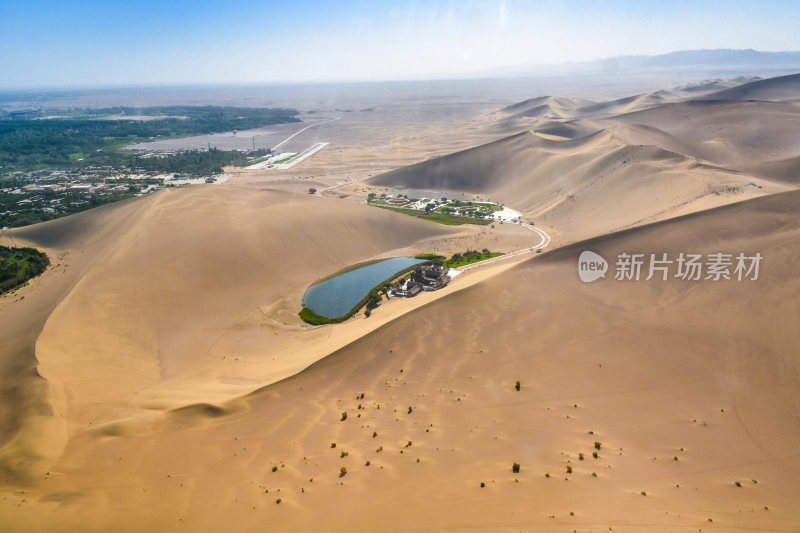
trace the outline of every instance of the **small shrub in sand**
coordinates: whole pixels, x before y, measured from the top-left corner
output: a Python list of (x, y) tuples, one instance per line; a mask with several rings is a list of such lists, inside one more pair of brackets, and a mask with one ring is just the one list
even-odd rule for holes
[(277, 466), (273, 466), (272, 468), (272, 472), (276, 472), (278, 469), (278, 467)]
[(519, 473), (521, 468), (519, 463), (514, 462), (512, 466), (512, 472), (515, 473)]
[(345, 457), (349, 455), (349, 452), (345, 451), (342, 451), (340, 457)]
[(345, 421), (347, 418), (347, 413), (345, 410), (341, 415), (341, 421)]
[(347, 474), (347, 470), (346, 467), (341, 467), (339, 472), (339, 476), (340, 478), (345, 476)]
[(568, 465), (567, 467), (566, 465), (566, 470), (567, 474), (572, 474), (572, 466)]
[(336, 443), (334, 442), (332, 442), (330, 446), (332, 448), (336, 448)]
[(279, 498), (277, 499), (276, 500), (276, 504), (280, 504), (282, 500)]
[(515, 384), (515, 387), (516, 391), (520, 391), (521, 387), (521, 384), (519, 380), (517, 380)]
[(595, 441), (594, 444), (595, 449), (599, 451), (601, 449), (602, 445), (602, 443), (597, 441)]

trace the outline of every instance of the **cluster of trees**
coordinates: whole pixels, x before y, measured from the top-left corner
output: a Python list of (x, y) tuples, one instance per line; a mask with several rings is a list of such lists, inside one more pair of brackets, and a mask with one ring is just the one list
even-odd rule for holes
[[(379, 306), (382, 300), (381, 296), (377, 289), (372, 289), (368, 294), (366, 303), (366, 307), (365, 316), (371, 316), (371, 311)], [(385, 294), (386, 288), (384, 286), (382, 289)]]
[(29, 181), (24, 178), (17, 176), (10, 177), (6, 177), (0, 178), (0, 188), (22, 187), (23, 186), (29, 184)]
[(42, 273), (50, 263), (47, 255), (33, 248), (13, 248), (4, 246), (0, 246), (0, 294), (4, 293), (22, 285), (30, 279)]
[(243, 152), (235, 150), (218, 150), (213, 148), (206, 151), (193, 150), (180, 152), (160, 157), (151, 157), (129, 156), (127, 163), (128, 168), (134, 171), (140, 170), (167, 173), (179, 173), (197, 176), (207, 176), (222, 173), (222, 167), (230, 165), (241, 166), (248, 162), (248, 157), (266, 155), (267, 150), (261, 150), (254, 152)]
[[(19, 201), (25, 198), (35, 196), (30, 193), (23, 195), (0, 194), (0, 227), (19, 227), (53, 219), (79, 212), (113, 202), (130, 198), (134, 196), (133, 191), (115, 191), (109, 195), (101, 197), (95, 194), (67, 193), (57, 194), (51, 191), (38, 191), (34, 194), (43, 198), (22, 208), (18, 205)], [(62, 202), (55, 212), (45, 211), (43, 207), (49, 206), (50, 199), (61, 198)], [(138, 191), (138, 187), (133, 186), (134, 191)]]
[(454, 253), (449, 260), (443, 261), (444, 266), (453, 267), (457, 267), (502, 255), (498, 253), (492, 253), (489, 249), (485, 248), (481, 251), (469, 250), (463, 253)]
[[(76, 168), (91, 165), (120, 166), (127, 157), (118, 151), (121, 146), (148, 139), (212, 133), (253, 128), (274, 124), (298, 121), (295, 110), (281, 109), (202, 106), (171, 106), (142, 108), (114, 108), (73, 112), (69, 118), (0, 120), (0, 167), (2, 171), (31, 169), (45, 167)], [(165, 117), (153, 120), (114, 120), (101, 118), (110, 115), (143, 115)]]

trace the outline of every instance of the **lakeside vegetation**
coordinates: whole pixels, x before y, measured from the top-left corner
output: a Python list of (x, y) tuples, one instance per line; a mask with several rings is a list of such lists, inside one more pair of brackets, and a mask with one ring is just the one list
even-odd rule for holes
[(481, 252), (469, 250), (463, 253), (456, 253), (449, 259), (443, 263), (445, 267), (456, 268), (467, 265), (469, 264), (504, 255), (503, 253), (495, 252), (491, 252), (485, 248)]
[(420, 259), (426, 259), (432, 263), (437, 264), (451, 268), (456, 268), (488, 259), (504, 255), (503, 253), (497, 252), (492, 252), (486, 248), (481, 251), (468, 250), (462, 253), (455, 253), (449, 259), (445, 256), (431, 253), (424, 253), (416, 255), (415, 258)]
[[(370, 316), (372, 310), (378, 307), (382, 299), (381, 293), (386, 294), (392, 281), (404, 275), (415, 268), (426, 263), (418, 263), (400, 270), (374, 287), (347, 313), (338, 317), (328, 317), (318, 314), (309, 308), (304, 306), (299, 314), (300, 318), (310, 325), (321, 325), (339, 323), (343, 322), (353, 316), (365, 306), (367, 307), (365, 315)], [(320, 282), (353, 270), (355, 265), (346, 268), (330, 276), (324, 278)], [(373, 263), (378, 261), (370, 261), (368, 262), (359, 264), (358, 267)]]
[(23, 248), (0, 246), (0, 294), (13, 290), (23, 285), (30, 279), (43, 273), (50, 263), (47, 255), (33, 248)]
[[(462, 253), (455, 253), (449, 259), (445, 256), (432, 253), (421, 253), (414, 256), (415, 259), (421, 259), (426, 261), (402, 269), (377, 285), (347, 313), (338, 317), (328, 317), (318, 314), (311, 309), (304, 306), (299, 314), (300, 318), (310, 325), (320, 325), (340, 323), (352, 317), (366, 305), (365, 315), (370, 316), (372, 310), (379, 306), (382, 299), (381, 293), (386, 294), (393, 281), (399, 278), (407, 279), (416, 267), (427, 264), (434, 264), (441, 265), (451, 268), (455, 268), (488, 259), (504, 255), (503, 253), (493, 252), (485, 248), (481, 251), (468, 250)], [(381, 260), (373, 260), (349, 266), (316, 282), (312, 286), (335, 277)]]

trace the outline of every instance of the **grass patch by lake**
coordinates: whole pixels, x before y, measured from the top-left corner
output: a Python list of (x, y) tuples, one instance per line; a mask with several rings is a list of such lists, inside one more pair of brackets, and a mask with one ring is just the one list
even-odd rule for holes
[(447, 260), (446, 256), (439, 255), (434, 253), (421, 253), (414, 256), (417, 259), (424, 259), (429, 260), (435, 262), (441, 262)]
[(10, 291), (25, 284), (30, 279), (43, 273), (50, 263), (47, 255), (33, 248), (15, 248), (4, 246), (0, 246), (0, 294)]
[(476, 252), (472, 252), (468, 251), (463, 254), (456, 254), (450, 259), (444, 262), (444, 266), (455, 268), (461, 267), (469, 264), (504, 255), (503, 253), (493, 252), (486, 253)]
[(485, 248), (481, 251), (466, 250), (466, 252), (453, 254), (449, 260), (444, 256), (431, 253), (422, 253), (415, 256), (415, 258), (422, 259), (426, 259), (434, 263), (453, 268), (461, 267), (469, 264), (504, 255), (503, 253), (496, 252), (492, 252)]

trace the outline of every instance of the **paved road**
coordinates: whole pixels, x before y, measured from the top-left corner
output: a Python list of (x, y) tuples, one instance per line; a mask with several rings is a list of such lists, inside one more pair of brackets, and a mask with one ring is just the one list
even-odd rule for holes
[(524, 223), (520, 225), (536, 233), (541, 239), (539, 243), (535, 246), (518, 250), (493, 258), (473, 263), (456, 269), (456, 270), (465, 271), (478, 267), (483, 266), (510, 258), (519, 256), (528, 253), (533, 253), (538, 249), (542, 249), (546, 247), (550, 244), (551, 238), (546, 232), (532, 225)]
[(291, 135), (283, 141), (276, 145), (271, 149), (274, 151), (278, 149), (278, 148), (289, 141), (296, 136), (310, 128), (324, 124), (330, 123), (340, 119), (342, 117), (335, 117), (335, 118), (325, 121), (312, 124), (298, 131)]

